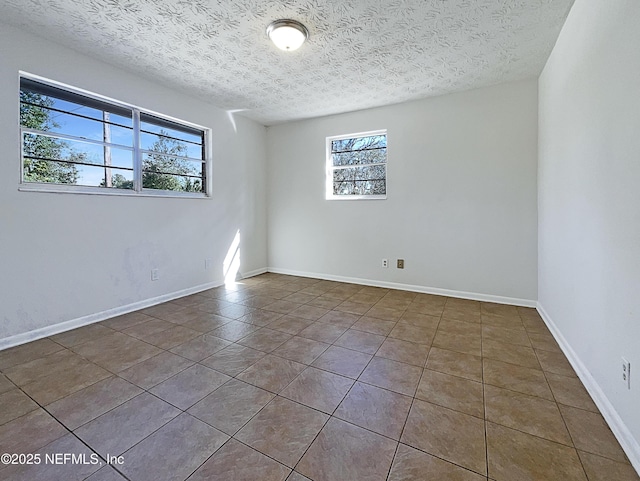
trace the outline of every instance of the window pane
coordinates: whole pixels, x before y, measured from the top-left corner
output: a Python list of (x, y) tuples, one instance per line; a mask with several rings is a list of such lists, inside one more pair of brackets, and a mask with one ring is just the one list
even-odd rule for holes
[(133, 134), (131, 129), (118, 126), (108, 125), (105, 130), (105, 125), (102, 121), (92, 120), (67, 114), (53, 112), (51, 117), (52, 123), (50, 127), (47, 131), (54, 133), (61, 133), (77, 137), (117, 144), (125, 146), (133, 146)]
[(143, 188), (163, 190), (195, 192), (203, 192), (204, 185), (205, 167), (204, 163), (200, 161), (191, 161), (186, 159), (158, 153), (156, 154), (146, 154), (143, 160), (143, 166), (142, 174)]
[(108, 187), (126, 189), (134, 189), (134, 175), (133, 171), (123, 170), (119, 169), (107, 168), (105, 171), (106, 179), (106, 183), (103, 175), (103, 181), (101, 182), (101, 186)]
[(105, 174), (107, 177), (111, 176), (112, 183), (112, 187), (128, 189), (133, 189), (133, 171), (120, 169), (79, 165), (77, 166), (78, 176), (77, 185), (88, 186), (105, 187)]
[(23, 178), (25, 182), (39, 182), (61, 184), (76, 184), (78, 179), (78, 170), (77, 165), (60, 162), (23, 158)]
[[(28, 182), (43, 182), (61, 184), (87, 186), (102, 187), (106, 186), (116, 188), (133, 189), (133, 171), (121, 169), (73, 164), (61, 162), (30, 159), (24, 159), (24, 179)], [(107, 177), (109, 185), (105, 185), (105, 177)]]
[(375, 166), (358, 167), (338, 169), (334, 170), (334, 181), (353, 180), (384, 180), (386, 177), (386, 165), (373, 165)]
[(380, 148), (380, 149), (353, 151), (336, 153), (332, 154), (332, 162), (334, 166), (354, 165), (358, 165), (376, 163), (386, 163), (386, 148)]
[(189, 175), (202, 176), (204, 165), (202, 161), (193, 161), (182, 158), (159, 154), (145, 154), (142, 167), (143, 172), (154, 172), (167, 173), (181, 175)]
[(332, 192), (327, 192), (327, 196), (351, 196), (386, 195), (387, 134), (385, 133), (355, 136), (346, 138), (330, 139), (330, 156), (327, 160), (329, 164), (332, 186)]
[[(25, 100), (25, 98), (41, 98), (39, 99), (51, 98), (77, 105), (88, 107), (95, 109), (99, 112), (105, 111), (124, 116), (126, 118), (131, 118), (131, 108), (106, 101), (82, 94), (70, 91), (62, 87), (55, 86), (23, 77), (20, 80), (21, 96), (21, 100)], [(124, 124), (130, 126), (132, 124)]]
[(185, 132), (179, 129), (174, 129), (167, 125), (159, 125), (152, 122), (142, 121), (141, 124), (141, 130), (144, 132), (164, 135), (172, 138), (196, 144), (202, 144), (202, 133), (197, 134), (193, 133)]
[(23, 152), (26, 157), (34, 157), (46, 160), (64, 160), (72, 162), (90, 163), (100, 165), (105, 165), (105, 153), (110, 159), (110, 165), (116, 167), (133, 168), (133, 158), (132, 151), (113, 147), (106, 147), (101, 145), (63, 139), (47, 136), (28, 133), (24, 133)]
[[(101, 121), (105, 120), (111, 123), (125, 127), (132, 128), (132, 116), (127, 117), (96, 108), (68, 101), (46, 96), (42, 96), (42, 100), (40, 104), (45, 103), (52, 109), (59, 110), (81, 117), (87, 117), (97, 121)], [(54, 117), (61, 114), (61, 112), (53, 111), (52, 114)]]
[(366, 192), (375, 195), (386, 195), (386, 180), (376, 180), (370, 182), (366, 184), (367, 189), (369, 190)]
[(386, 194), (386, 166), (382, 165), (371, 166), (339, 169), (334, 170), (333, 175), (333, 191), (334, 195), (382, 195)]
[(140, 138), (140, 145), (141, 149), (154, 151), (174, 155), (199, 159), (203, 158), (202, 146), (168, 137), (168, 132), (163, 130), (160, 135), (146, 133), (142, 132)]
[(148, 189), (190, 192), (204, 192), (204, 187), (203, 178), (167, 174), (163, 174), (155, 172), (143, 172), (143, 188)]
[(368, 149), (373, 149), (386, 148), (387, 144), (387, 139), (385, 134), (380, 135), (360, 137), (336, 140), (332, 141), (332, 153)]
[[(117, 102), (104, 99), (50, 83), (22, 77), (20, 81), (20, 118), (23, 134), (22, 144), (23, 181), (129, 189), (141, 188), (139, 183), (134, 186), (134, 168), (142, 174), (142, 188), (195, 192), (205, 192), (207, 165), (204, 152), (205, 130), (185, 123), (160, 117)], [(134, 114), (141, 122), (133, 125)]]
[[(104, 141), (121, 145), (132, 146), (133, 140), (132, 119), (82, 105), (37, 94), (21, 92), (20, 97), (22, 101), (20, 105), (20, 122), (22, 126), (47, 132), (60, 133), (93, 140)], [(110, 124), (103, 123), (103, 114), (105, 121)]]
[(355, 181), (333, 182), (333, 191), (334, 195), (386, 195), (386, 183), (384, 180), (372, 181)]

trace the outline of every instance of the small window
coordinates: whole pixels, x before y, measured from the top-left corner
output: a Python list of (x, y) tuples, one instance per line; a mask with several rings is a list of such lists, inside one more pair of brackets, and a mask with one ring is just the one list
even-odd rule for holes
[(386, 130), (330, 137), (327, 138), (327, 160), (326, 199), (386, 199), (387, 134)]
[(69, 88), (23, 76), (20, 81), (20, 116), (22, 143), (22, 186), (37, 189), (104, 193), (108, 192), (154, 194), (207, 195), (208, 164), (205, 141), (209, 130), (178, 121), (167, 119), (128, 105), (108, 100)]

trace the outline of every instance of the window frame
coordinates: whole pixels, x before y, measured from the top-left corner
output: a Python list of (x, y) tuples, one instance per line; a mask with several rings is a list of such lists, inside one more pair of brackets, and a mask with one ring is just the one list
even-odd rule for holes
[[(325, 200), (383, 200), (387, 199), (388, 185), (388, 133), (387, 129), (375, 130), (348, 134), (344, 134), (326, 137), (325, 193)], [(363, 137), (375, 136), (377, 135), (385, 135), (387, 140), (386, 155), (386, 159), (384, 163), (366, 164), (367, 165), (385, 165), (385, 194), (345, 195), (338, 195), (333, 193), (333, 175), (335, 170), (340, 170), (340, 167), (333, 166), (332, 155), (332, 142), (336, 140), (355, 139)], [(341, 169), (357, 167), (355, 166), (349, 166), (347, 167)]]
[[(213, 156), (212, 141), (212, 129), (207, 127), (170, 116), (66, 84), (19, 70), (18, 84), (19, 92), (22, 87), (22, 79), (35, 82), (65, 91), (72, 95), (77, 95), (102, 104), (107, 104), (117, 109), (130, 111), (132, 115), (132, 146), (128, 147), (115, 144), (111, 144), (116, 148), (132, 151), (133, 173), (133, 189), (112, 188), (97, 186), (86, 186), (71, 184), (60, 184), (44, 182), (32, 182), (24, 180), (24, 134), (48, 135), (44, 132), (22, 126), (20, 118), (18, 120), (20, 149), (19, 178), (18, 191), (26, 191), (124, 196), (145, 197), (166, 197), (208, 199), (212, 197), (212, 160)], [(142, 188), (142, 171), (143, 155), (149, 152), (140, 146), (141, 124), (141, 117), (146, 118), (151, 117), (171, 124), (175, 124), (202, 132), (203, 138), (203, 157), (202, 162), (204, 167), (203, 192), (190, 192)], [(104, 142), (81, 138), (65, 133), (51, 133), (52, 137), (87, 143), (94, 145), (109, 145)]]

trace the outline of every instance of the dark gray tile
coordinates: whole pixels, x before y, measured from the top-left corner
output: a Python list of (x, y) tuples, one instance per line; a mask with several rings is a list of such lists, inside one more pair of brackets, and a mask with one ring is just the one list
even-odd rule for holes
[(360, 375), (372, 358), (371, 355), (335, 346), (331, 346), (311, 364), (312, 366), (335, 373), (355, 379)]
[(267, 456), (235, 440), (231, 439), (208, 460), (190, 477), (189, 481), (277, 481), (283, 481), (292, 470)]
[(330, 417), (315, 410), (281, 397), (277, 397), (269, 404), (234, 436), (238, 440), (290, 467), (294, 467), (318, 433)]
[(170, 349), (170, 351), (190, 360), (198, 362), (212, 355), (226, 347), (232, 343), (212, 335), (205, 334)]
[(0, 395), (0, 425), (4, 424), (26, 414), (39, 408), (39, 406), (19, 389), (15, 388)]
[(201, 365), (197, 364), (190, 367), (159, 384), (150, 390), (151, 393), (179, 408), (183, 410), (187, 409), (232, 378), (224, 374)]
[(237, 378), (241, 380), (275, 393), (279, 392), (285, 387), (301, 372), (306, 368), (306, 365), (285, 359), (272, 355), (267, 355), (238, 375)]
[(315, 481), (329, 481), (362, 480), (381, 481), (385, 480), (392, 462), (397, 442), (390, 439), (345, 422), (336, 418), (331, 418), (312, 444), (296, 467), (296, 471)]
[(0, 426), (0, 453), (33, 453), (44, 446), (68, 433), (61, 424), (50, 415), (42, 409), (38, 409)]
[(137, 364), (119, 373), (119, 376), (144, 389), (149, 389), (194, 364), (194, 362), (174, 354), (164, 351), (159, 354)]
[[(230, 438), (227, 435), (186, 413), (183, 413), (137, 444), (123, 455), (126, 461), (121, 468), (124, 474), (137, 481), (155, 481), (161, 479), (166, 479), (170, 475), (171, 479), (185, 479), (203, 463)], [(176, 440), (179, 440), (179, 449), (176, 449)]]
[(267, 391), (238, 380), (232, 379), (197, 403), (189, 409), (189, 413), (216, 428), (230, 435), (234, 434), (271, 400), (276, 396)]
[(118, 377), (111, 377), (74, 393), (47, 406), (47, 410), (69, 429), (73, 430), (144, 392), (140, 388)]
[(52, 340), (66, 347), (70, 347), (92, 340), (96, 339), (104, 335), (112, 333), (113, 330), (100, 324), (92, 324), (86, 326), (71, 330), (57, 335), (51, 336)]
[(75, 434), (85, 442), (94, 450), (103, 456), (110, 455), (119, 456), (153, 432), (180, 414), (180, 410), (148, 393), (143, 393), (75, 430)]
[(411, 406), (411, 398), (397, 393), (363, 383), (356, 382), (336, 411), (334, 416), (349, 422), (391, 438), (398, 440), (403, 428)]
[(211, 356), (201, 361), (201, 363), (216, 370), (224, 373), (230, 376), (235, 376), (254, 364), (266, 355), (264, 352), (255, 350), (247, 347), (236, 344), (232, 344)]
[(39, 340), (30, 342), (25, 344), (0, 351), (0, 370), (4, 371), (10, 367), (29, 362), (49, 355), (64, 349), (60, 344), (54, 342), (49, 339), (41, 339)]
[(326, 413), (331, 415), (354, 383), (352, 379), (311, 367), (308, 367), (285, 388), (279, 395)]

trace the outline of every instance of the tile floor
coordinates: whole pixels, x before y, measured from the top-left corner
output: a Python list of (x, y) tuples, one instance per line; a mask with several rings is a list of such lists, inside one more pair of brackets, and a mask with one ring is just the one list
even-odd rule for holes
[[(288, 481), (405, 481), (412, 480), (505, 481), (640, 480), (605, 422), (536, 311), (531, 309), (266, 273), (231, 286), (214, 289), (0, 352), (0, 453), (39, 454), (40, 465), (0, 465), (0, 480), (157, 481), (161, 480)], [(104, 462), (120, 455), (121, 464)], [(76, 455), (65, 462), (64, 453)]]

